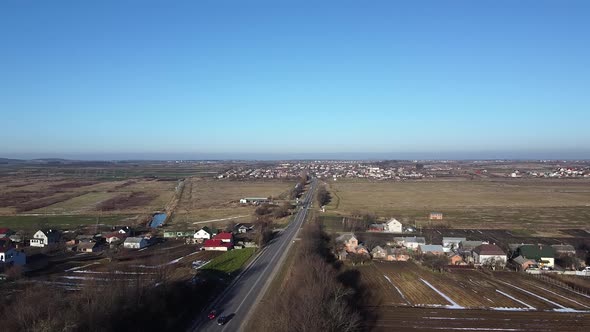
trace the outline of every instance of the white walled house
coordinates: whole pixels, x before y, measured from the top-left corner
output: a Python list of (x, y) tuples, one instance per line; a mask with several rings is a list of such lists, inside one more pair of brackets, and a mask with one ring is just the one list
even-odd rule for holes
[(199, 240), (206, 240), (211, 239), (212, 234), (211, 233), (206, 227), (203, 228), (194, 233), (194, 239)]
[(425, 245), (426, 243), (425, 238), (423, 237), (394, 237), (394, 242), (399, 245), (400, 245), (409, 249), (416, 250), (421, 245)]
[(59, 239), (59, 235), (57, 231), (53, 230), (44, 231), (40, 230), (39, 230), (32, 236), (34, 237), (30, 239), (30, 246), (37, 247), (46, 247), (46, 246), (58, 243)]
[(139, 249), (147, 247), (148, 243), (148, 242), (145, 238), (141, 237), (128, 237), (124, 242), (123, 247), (129, 249)]
[(394, 218), (392, 218), (384, 225), (386, 225), (385, 230), (386, 232), (397, 233), (402, 233), (403, 226), (401, 222)]
[(506, 254), (502, 249), (497, 246), (493, 244), (483, 244), (473, 249), (473, 256), (475, 264), (480, 264), (482, 265), (495, 263), (503, 266), (507, 263), (507, 258)]

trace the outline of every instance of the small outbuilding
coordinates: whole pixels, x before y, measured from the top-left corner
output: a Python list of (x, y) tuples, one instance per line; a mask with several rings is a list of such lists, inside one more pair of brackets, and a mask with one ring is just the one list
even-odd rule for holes
[(148, 241), (146, 238), (142, 237), (129, 237), (127, 238), (126, 238), (123, 244), (124, 248), (131, 249), (140, 249), (144, 248), (148, 246)]

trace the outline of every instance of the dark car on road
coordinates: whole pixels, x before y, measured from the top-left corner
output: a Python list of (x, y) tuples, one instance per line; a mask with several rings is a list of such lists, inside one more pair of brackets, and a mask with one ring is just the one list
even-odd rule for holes
[(225, 316), (220, 316), (217, 321), (217, 324), (220, 325), (224, 325), (228, 320), (229, 319)]

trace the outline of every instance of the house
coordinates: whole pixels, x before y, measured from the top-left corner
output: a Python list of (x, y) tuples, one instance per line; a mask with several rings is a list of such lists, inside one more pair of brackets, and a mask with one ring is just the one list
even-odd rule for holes
[(387, 249), (387, 253), (386, 260), (389, 261), (407, 261), (411, 258), (410, 257), (406, 250), (404, 250), (400, 248), (391, 248), (391, 247)]
[(369, 251), (363, 244), (359, 244), (355, 249), (354, 253), (361, 255), (369, 256)]
[(393, 248), (389, 246), (382, 247), (377, 245), (371, 252), (373, 259), (380, 259), (390, 261), (406, 261), (410, 258), (406, 251), (398, 248)]
[(374, 223), (369, 225), (369, 229), (367, 229), (371, 232), (384, 232), (387, 225), (379, 223)]
[(574, 256), (576, 253), (574, 246), (570, 245), (552, 245), (551, 247), (554, 249), (557, 256)]
[(240, 224), (236, 224), (234, 228), (237, 233), (247, 233), (247, 232), (252, 230), (253, 228), (253, 224), (249, 223), (238, 223)]
[(518, 270), (521, 271), (525, 271), (529, 269), (530, 268), (538, 268), (537, 263), (534, 259), (529, 259), (522, 256), (518, 256), (512, 260), (515, 265), (517, 265)]
[(507, 258), (506, 254), (501, 248), (494, 244), (483, 244), (473, 249), (473, 255), (474, 263), (480, 265), (485, 265), (489, 264), (494, 266), (494, 265), (498, 264), (502, 266), (506, 265)]
[(230, 250), (233, 246), (231, 242), (225, 242), (219, 239), (209, 239), (204, 241), (203, 250), (220, 251), (226, 251)]
[(212, 230), (208, 227), (205, 226), (196, 232), (194, 233), (193, 238), (201, 242), (204, 240), (206, 240), (211, 239), (214, 234)]
[(8, 228), (0, 228), (0, 239), (7, 238), (11, 237), (10, 236), (15, 234), (16, 233)]
[(14, 234), (7, 237), (14, 243), (19, 243), (17, 244), (23, 243), (23, 236), (19, 234)]
[(164, 238), (172, 238), (176, 239), (190, 237), (194, 236), (194, 232), (180, 231), (165, 231), (163, 235)]
[(418, 247), (417, 252), (421, 254), (423, 254), (444, 255), (444, 250), (442, 246), (443, 245), (430, 245), (420, 244)]
[(385, 224), (385, 230), (386, 232), (395, 233), (402, 233), (403, 225), (397, 219), (393, 218), (392, 218), (387, 222)]
[(78, 243), (76, 251), (81, 252), (91, 253), (100, 251), (99, 250), (99, 246), (97, 242), (91, 241), (86, 241)]
[(118, 233), (126, 236), (126, 237), (131, 235), (132, 233), (132, 229), (128, 226), (124, 226), (119, 228), (115, 231)]
[(376, 246), (371, 251), (371, 255), (373, 259), (385, 259), (387, 255), (387, 250), (384, 248), (380, 246)]
[(26, 256), (23, 252), (18, 250), (13, 246), (11, 241), (6, 238), (2, 238), (4, 239), (0, 239), (0, 265), (5, 264), (22, 265), (26, 264)]
[(115, 232), (112, 233), (106, 234), (104, 237), (107, 243), (111, 244), (114, 243), (125, 240), (127, 237), (127, 236), (125, 233)]
[(142, 237), (127, 237), (124, 242), (123, 244), (124, 248), (131, 249), (140, 249), (144, 248), (148, 246), (148, 241), (146, 238)]
[(459, 244), (459, 248), (461, 252), (470, 252), (477, 247), (483, 244), (488, 244), (481, 241), (470, 241), (464, 240), (466, 241), (461, 241)]
[(443, 213), (437, 212), (431, 212), (429, 215), (429, 220), (443, 220)]
[(60, 235), (58, 231), (49, 229), (51, 230), (44, 231), (40, 230), (35, 233), (30, 241), (30, 246), (37, 247), (44, 247), (59, 243)]
[(260, 197), (248, 197), (240, 199), (240, 203), (243, 204), (252, 204), (257, 205), (265, 203), (269, 203), (272, 201), (268, 198)]
[(65, 242), (65, 246), (67, 251), (75, 251), (77, 250), (77, 246), (78, 242), (74, 239), (71, 239)]
[(425, 238), (423, 237), (417, 237), (413, 236), (415, 237), (394, 237), (394, 241), (397, 245), (402, 246), (409, 249), (414, 250), (418, 249), (419, 246), (425, 244)]
[(213, 237), (214, 240), (219, 240), (225, 243), (229, 243), (233, 245), (233, 234), (228, 232), (223, 232), (218, 234)]
[(449, 252), (458, 250), (461, 242), (466, 241), (466, 238), (458, 237), (443, 237), (442, 241), (442, 245), (445, 250), (445, 252)]
[(459, 244), (459, 248), (458, 252), (462, 255), (466, 263), (474, 263), (473, 252), (474, 249), (479, 246), (483, 244), (487, 244), (487, 242), (479, 241), (461, 241)]
[(449, 255), (450, 265), (464, 265), (465, 263), (462, 256), (458, 254), (454, 253), (454, 254)]
[(345, 248), (344, 249), (348, 252), (356, 252), (356, 248), (357, 248), (359, 244), (358, 240), (353, 233), (345, 233), (336, 238), (336, 242), (338, 243), (342, 243), (343, 244)]
[(555, 250), (552, 246), (539, 244), (535, 245), (525, 244), (518, 247), (515, 252), (516, 256), (522, 256), (529, 259), (534, 259), (538, 263), (540, 267), (554, 267), (555, 254)]

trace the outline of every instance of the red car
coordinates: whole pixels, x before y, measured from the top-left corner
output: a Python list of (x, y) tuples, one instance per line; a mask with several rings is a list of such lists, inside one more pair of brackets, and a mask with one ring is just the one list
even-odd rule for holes
[(208, 315), (209, 320), (213, 320), (217, 315), (217, 311), (216, 310), (212, 310)]

